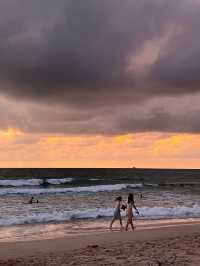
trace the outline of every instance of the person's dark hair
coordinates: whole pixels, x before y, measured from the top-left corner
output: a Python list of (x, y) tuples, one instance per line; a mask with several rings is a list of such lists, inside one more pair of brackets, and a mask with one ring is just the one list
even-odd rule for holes
[(134, 203), (134, 197), (132, 193), (131, 192), (128, 196), (128, 203)]
[(126, 205), (122, 205), (121, 208), (124, 212), (125, 211), (127, 207)]
[(119, 197), (116, 197), (115, 201), (122, 201), (122, 197), (121, 196), (117, 196)]

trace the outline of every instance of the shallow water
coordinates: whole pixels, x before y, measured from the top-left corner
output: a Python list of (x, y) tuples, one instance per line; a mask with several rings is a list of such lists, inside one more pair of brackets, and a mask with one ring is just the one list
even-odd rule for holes
[[(67, 237), (92, 234), (96, 235), (101, 233), (110, 232), (109, 226), (110, 220), (108, 219), (100, 219), (96, 220), (89, 220), (85, 221), (81, 220), (72, 222), (64, 223), (50, 223), (44, 224), (26, 225), (22, 225), (6, 227), (0, 227), (0, 242), (8, 242), (29, 241), (49, 239), (53, 239)], [(135, 230), (146, 230), (156, 228), (164, 228), (172, 226), (178, 226), (183, 224), (187, 225), (194, 224), (200, 224), (200, 218), (189, 218), (185, 219), (174, 219), (152, 220), (137, 220), (134, 222)], [(119, 222), (116, 221), (113, 226), (113, 232), (120, 232), (120, 227)], [(125, 226), (125, 219), (123, 223)]]

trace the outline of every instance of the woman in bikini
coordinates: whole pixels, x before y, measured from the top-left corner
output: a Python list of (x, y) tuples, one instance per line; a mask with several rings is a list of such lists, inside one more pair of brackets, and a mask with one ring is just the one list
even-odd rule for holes
[(133, 224), (133, 219), (134, 215), (132, 214), (134, 214), (133, 209), (133, 207), (138, 215), (139, 213), (139, 212), (134, 203), (134, 198), (132, 193), (130, 193), (128, 197), (127, 210), (127, 218), (126, 231), (128, 231), (129, 224), (130, 225), (131, 225), (133, 232), (135, 228)]

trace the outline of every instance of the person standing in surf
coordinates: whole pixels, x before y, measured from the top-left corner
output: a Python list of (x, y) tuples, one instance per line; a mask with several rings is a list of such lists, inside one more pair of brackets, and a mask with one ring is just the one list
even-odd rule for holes
[(122, 231), (123, 227), (121, 213), (122, 201), (122, 197), (120, 196), (115, 199), (116, 203), (115, 209), (114, 211), (113, 218), (110, 224), (110, 230), (112, 230), (112, 226), (115, 221), (118, 220), (119, 220), (121, 228)]
[(138, 215), (139, 215), (139, 212), (135, 205), (134, 201), (134, 197), (132, 193), (130, 193), (128, 197), (127, 210), (127, 223), (125, 229), (127, 232), (128, 230), (129, 225), (131, 225), (133, 232), (135, 228), (135, 226), (134, 228), (133, 221), (134, 216), (133, 207)]

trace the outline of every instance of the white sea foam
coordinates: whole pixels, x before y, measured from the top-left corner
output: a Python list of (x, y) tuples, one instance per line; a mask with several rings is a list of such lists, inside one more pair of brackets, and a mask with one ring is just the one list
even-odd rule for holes
[(27, 216), (23, 216), (15, 217), (8, 219), (1, 219), (0, 217), (0, 226), (20, 225), (21, 224), (31, 224), (40, 223), (57, 222), (68, 221), (78, 219), (92, 219), (100, 217), (108, 217), (112, 215), (112, 210), (111, 208), (105, 209), (100, 209), (94, 208), (96, 209), (77, 210), (69, 211), (58, 212), (60, 211), (55, 211), (51, 213), (42, 213), (32, 214)]
[(200, 206), (196, 204), (191, 207), (182, 206), (172, 207), (157, 207), (159, 206), (151, 207), (141, 207), (139, 211), (140, 211), (140, 217), (143, 218), (151, 218), (149, 219), (155, 218), (159, 219), (160, 218), (178, 218), (193, 217), (200, 216)]
[(130, 188), (137, 188), (142, 186), (142, 184), (115, 184), (113, 185), (99, 185), (93, 186), (79, 187), (75, 187), (55, 188), (4, 188), (0, 189), (0, 195), (13, 194), (29, 194), (33, 195), (44, 194), (61, 193), (74, 192), (76, 193), (83, 192), (93, 193), (107, 191), (119, 191), (123, 189)]
[(54, 185), (58, 185), (72, 182), (73, 180), (73, 178), (64, 178), (56, 179), (50, 178), (38, 179), (34, 178), (36, 179), (8, 179), (0, 180), (0, 186), (10, 186), (14, 187), (31, 186), (39, 186), (43, 184), (44, 182), (44, 180), (47, 184)]
[(69, 183), (73, 181), (73, 178), (63, 178), (61, 179), (47, 179), (47, 181), (49, 184), (56, 185), (62, 184)]
[(4, 180), (0, 180), (0, 186), (11, 186), (15, 187), (26, 186), (38, 186), (42, 184), (43, 182), (43, 180), (41, 179), (6, 179)]
[(175, 187), (190, 186), (200, 186), (200, 182), (164, 182), (162, 183), (144, 183), (145, 186), (156, 187), (171, 186)]
[[(113, 214), (113, 208), (94, 208), (92, 209), (64, 211), (56, 211), (49, 213), (43, 213), (31, 214), (27, 216), (20, 216), (7, 219), (0, 218), (0, 226), (16, 225), (25, 224), (45, 223), (52, 222), (60, 222), (69, 221), (77, 219), (95, 219), (101, 217), (111, 217)], [(136, 216), (140, 219), (150, 219), (173, 218), (183, 218), (200, 217), (200, 205), (195, 205), (191, 207), (179, 206), (171, 208), (161, 207), (143, 207), (139, 208), (140, 216)], [(125, 212), (121, 213), (124, 217)]]

